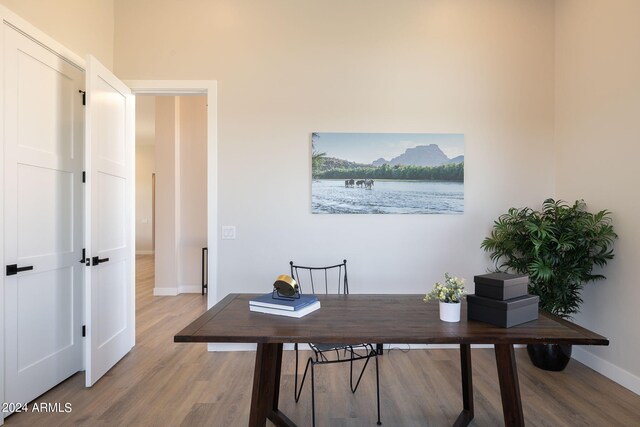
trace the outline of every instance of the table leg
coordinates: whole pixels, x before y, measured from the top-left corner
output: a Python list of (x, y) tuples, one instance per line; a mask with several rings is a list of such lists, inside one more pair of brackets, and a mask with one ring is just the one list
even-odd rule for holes
[(296, 425), (289, 419), (282, 413), (278, 409), (278, 404), (281, 366), (283, 344), (279, 343), (258, 343), (257, 347), (250, 412), (249, 427), (265, 427), (267, 419), (271, 420), (276, 426), (282, 426), (291, 427)]
[(496, 361), (501, 394), (505, 427), (521, 427), (525, 425), (522, 407), (514, 348), (512, 344), (496, 344), (495, 349)]
[(463, 402), (463, 409), (453, 426), (466, 426), (470, 423), (474, 416), (473, 395), (472, 373), (471, 354), (470, 344), (461, 344), (460, 347), (461, 373)]

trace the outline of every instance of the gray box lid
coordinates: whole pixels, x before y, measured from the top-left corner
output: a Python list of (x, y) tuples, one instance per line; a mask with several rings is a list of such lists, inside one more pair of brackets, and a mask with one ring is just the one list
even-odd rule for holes
[(501, 286), (507, 287), (521, 284), (528, 283), (529, 279), (528, 275), (520, 275), (498, 272), (496, 273), (492, 273), (481, 275), (474, 276), (474, 283), (479, 283), (484, 284), (490, 286)]
[(501, 310), (508, 311), (530, 305), (539, 303), (539, 297), (535, 295), (527, 295), (507, 300), (496, 300), (478, 296), (472, 294), (467, 296), (468, 304), (480, 305)]

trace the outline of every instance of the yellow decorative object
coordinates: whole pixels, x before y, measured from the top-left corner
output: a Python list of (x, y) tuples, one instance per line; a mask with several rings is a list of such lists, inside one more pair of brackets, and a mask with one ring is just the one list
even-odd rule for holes
[(277, 278), (273, 286), (280, 296), (284, 296), (291, 297), (295, 296), (298, 292), (298, 285), (296, 281), (292, 277), (288, 275), (281, 275), (277, 277)]

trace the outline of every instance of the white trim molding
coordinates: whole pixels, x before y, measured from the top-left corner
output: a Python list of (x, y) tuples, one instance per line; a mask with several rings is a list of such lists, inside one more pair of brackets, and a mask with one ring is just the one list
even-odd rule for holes
[[(0, 297), (3, 302), (0, 306), (0, 402), (5, 402), (5, 364), (4, 360), (5, 352), (4, 337), (5, 333), (4, 322), (4, 303), (5, 293), (4, 274), (0, 274)], [(4, 156), (0, 162), (0, 234), (2, 237), (0, 244), (0, 262), (2, 266), (6, 265), (4, 254), (4, 162)], [(0, 69), (0, 152), (4, 153), (4, 60), (4, 48), (0, 53), (1, 62)], [(0, 22), (3, 22), (3, 28), (0, 29), (0, 46), (4, 47), (4, 23), (7, 19), (7, 10), (2, 6), (0, 6)], [(4, 424), (4, 420), (6, 413), (2, 412), (0, 415), (0, 426)]]
[(51, 37), (5, 7), (0, 4), (0, 17), (3, 23), (11, 27), (33, 41), (56, 55), (67, 62), (84, 71), (86, 68), (86, 62), (83, 58), (56, 41)]
[[(173, 96), (196, 95), (207, 95), (207, 163), (207, 198), (208, 202), (207, 211), (207, 222), (208, 234), (207, 238), (208, 256), (208, 291), (207, 295), (209, 308), (218, 302), (217, 288), (218, 232), (218, 146), (217, 133), (217, 81), (213, 80), (124, 80), (125, 84), (130, 87), (134, 95), (169, 95)], [(186, 291), (180, 291), (180, 288), (174, 289), (175, 294), (165, 293), (169, 291), (161, 289), (154, 289), (154, 295), (175, 295), (182, 292), (189, 292), (190, 287), (186, 287)], [(199, 286), (197, 292), (201, 292)]]
[[(425, 344), (384, 344), (382, 348), (386, 351), (397, 349), (405, 350), (442, 349), (458, 350), (460, 345), (454, 344), (433, 344), (429, 345)], [(256, 351), (257, 345), (254, 343), (208, 343), (208, 351), (215, 352), (246, 351)], [(493, 344), (473, 344), (470, 348), (493, 348)], [(283, 350), (293, 350), (295, 346), (291, 343), (285, 343), (283, 346)], [(300, 350), (311, 350), (307, 343), (302, 343), (298, 345)], [(516, 345), (515, 348), (524, 347), (524, 345)]]
[(201, 294), (202, 292), (202, 286), (200, 285), (186, 285), (184, 286), (179, 286), (178, 289), (178, 293), (181, 294), (186, 293), (190, 293)]
[(153, 295), (156, 296), (174, 296), (178, 295), (178, 289), (176, 288), (158, 288), (156, 286), (153, 290)]
[(591, 353), (581, 346), (573, 345), (572, 358), (608, 378), (638, 395), (640, 395), (640, 377), (637, 376)]
[(207, 347), (209, 352), (222, 352), (245, 351), (256, 351), (258, 345), (254, 343), (208, 343)]

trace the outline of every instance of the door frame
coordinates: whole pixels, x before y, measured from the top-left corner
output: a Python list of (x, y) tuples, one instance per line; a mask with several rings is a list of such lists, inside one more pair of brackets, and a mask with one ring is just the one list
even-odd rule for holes
[(198, 95), (207, 95), (207, 111), (207, 240), (209, 269), (207, 269), (208, 290), (207, 303), (208, 309), (218, 302), (217, 262), (218, 258), (218, 152), (217, 129), (217, 81), (213, 80), (122, 80), (129, 87), (134, 95), (167, 96)]
[[(4, 304), (0, 304), (0, 402), (5, 402), (5, 356), (4, 333)], [(0, 240), (0, 261), (2, 266), (6, 265), (4, 254), (4, 156), (0, 163), (0, 208), (0, 234), (2, 237)], [(4, 83), (4, 65), (0, 65), (0, 149), (4, 154)], [(0, 55), (3, 59), (2, 64), (4, 64), (4, 28), (6, 16), (6, 9), (0, 5), (0, 23), (2, 23), (2, 28), (0, 28)], [(0, 295), (4, 302), (5, 289), (4, 282), (5, 274), (0, 274)], [(4, 424), (5, 413), (0, 413), (0, 425)]]

